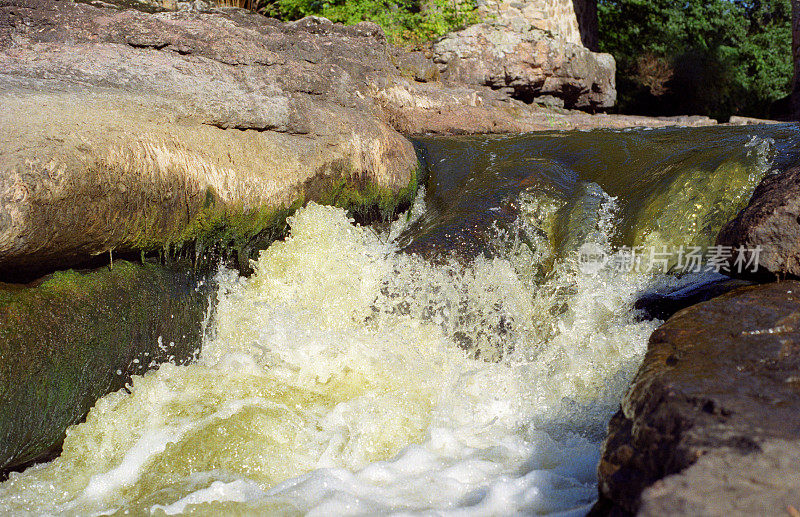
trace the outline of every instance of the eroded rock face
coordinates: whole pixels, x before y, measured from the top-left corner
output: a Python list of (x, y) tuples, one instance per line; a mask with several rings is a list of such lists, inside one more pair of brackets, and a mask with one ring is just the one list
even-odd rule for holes
[(251, 245), (291, 208), (310, 199), (352, 208), (379, 207), (388, 211), (413, 190), (417, 163), (412, 144), (377, 116), (371, 85), (375, 77), (398, 76), (379, 26), (367, 23), (346, 27), (313, 17), (288, 25), (245, 11), (147, 13), (48, 0), (5, 0), (0, 5), (0, 183), (0, 269), (6, 277), (76, 264), (100, 253), (133, 251), (193, 240), (221, 240), (241, 247)]
[(652, 334), (646, 357), (620, 410), (612, 419), (599, 468), (600, 503), (596, 513), (637, 513), (644, 515), (787, 515), (787, 507), (800, 501), (800, 478), (796, 475), (800, 448), (800, 282), (790, 281), (740, 289), (679, 312)]
[(725, 225), (718, 235), (717, 244), (737, 248), (755, 249), (760, 246), (757, 275), (800, 276), (800, 166), (781, 173), (768, 176), (757, 187), (748, 206), (732, 221)]
[(590, 9), (589, 0), (479, 0), (478, 5), (478, 10), (486, 20), (503, 21), (505, 26), (518, 27), (526, 25), (557, 35), (568, 42), (577, 44), (581, 44), (584, 32), (591, 32), (592, 28), (581, 23)]
[(611, 55), (591, 52), (578, 42), (573, 42), (535, 27), (522, 17), (507, 21), (502, 19), (471, 26), (461, 31), (450, 34), (433, 46), (434, 60), (439, 63), (443, 79), (452, 82), (485, 86), (503, 92), (510, 97), (529, 102), (548, 96), (562, 99), (565, 107), (593, 110), (612, 107), (616, 100), (615, 77), (615, 61)]

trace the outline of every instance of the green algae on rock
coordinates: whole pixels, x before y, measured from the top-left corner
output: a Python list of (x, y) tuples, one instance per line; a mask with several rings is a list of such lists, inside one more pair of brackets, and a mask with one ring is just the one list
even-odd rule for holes
[(192, 274), (155, 265), (115, 261), (112, 269), (104, 268), (89, 272), (64, 271), (56, 273), (33, 285), (25, 286), (0, 283), (0, 470), (7, 470), (45, 456), (59, 447), (67, 427), (80, 421), (100, 396), (125, 387), (133, 375), (140, 375), (166, 360), (181, 364), (190, 360), (201, 346), (203, 325), (208, 309), (209, 282)]

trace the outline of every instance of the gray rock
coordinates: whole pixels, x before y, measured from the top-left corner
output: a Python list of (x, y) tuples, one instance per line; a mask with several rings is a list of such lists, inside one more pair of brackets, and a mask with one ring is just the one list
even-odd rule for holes
[(371, 92), (375, 77), (398, 77), (380, 27), (369, 22), (347, 27), (317, 17), (286, 24), (235, 8), (206, 13), (176, 12), (147, 13), (48, 0), (3, 0), (0, 4), (0, 188), (0, 269), (5, 277), (23, 276), (82, 263), (109, 250), (122, 253), (196, 240), (221, 242), (243, 248), (258, 245), (293, 207), (310, 200), (342, 204), (353, 210), (376, 208), (389, 211), (413, 190), (417, 161), (411, 143), (379, 118)]
[(539, 96), (548, 95), (563, 99), (566, 107), (592, 110), (612, 107), (616, 100), (615, 77), (615, 61), (611, 55), (594, 53), (582, 46), (553, 36), (546, 32), (529, 26), (504, 25), (481, 23), (448, 35), (433, 45), (434, 59), (439, 65), (443, 79), (450, 82), (485, 86), (512, 92), (511, 97), (530, 102)]
[(418, 51), (412, 52), (407, 52), (398, 48), (394, 48), (392, 55), (393, 60), (401, 75), (412, 78), (416, 81), (423, 82), (427, 82), (434, 81), (439, 79), (439, 70), (432, 60), (425, 57), (423, 53)]
[(800, 447), (800, 317), (800, 282), (791, 281), (743, 288), (679, 312), (652, 334), (646, 357), (619, 412), (612, 419), (598, 472), (601, 501), (595, 509), (595, 514), (636, 513), (643, 515), (787, 515), (787, 507), (800, 501), (800, 477), (796, 476)]
[(560, 98), (550, 95), (542, 95), (534, 98), (532, 102), (538, 104), (552, 108), (564, 108), (564, 99)]

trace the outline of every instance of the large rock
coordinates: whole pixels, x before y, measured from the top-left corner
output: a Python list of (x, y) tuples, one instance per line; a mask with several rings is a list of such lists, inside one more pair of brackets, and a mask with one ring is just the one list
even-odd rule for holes
[[(194, 242), (201, 248), (212, 243), (235, 246), (246, 259), (248, 250), (262, 246), (275, 236), (282, 220), (295, 207), (311, 199), (385, 217), (414, 192), (417, 161), (411, 144), (401, 133), (491, 133), (559, 129), (673, 125), (685, 122), (544, 109), (508, 97), (494, 80), (445, 85), (437, 81), (438, 69), (421, 54), (406, 54), (388, 46), (378, 25), (367, 23), (346, 27), (313, 17), (287, 24), (238, 9), (195, 10), (200, 0), (192, 2), (194, 11), (146, 13), (94, 1), (102, 7), (56, 0), (0, 0), (0, 205), (0, 278), (18, 280), (56, 269), (84, 263), (101, 254), (145, 251)], [(537, 30), (513, 35), (510, 50), (537, 44), (547, 59), (546, 81), (579, 105), (603, 106), (606, 93), (586, 50), (570, 42), (564, 55), (551, 40), (525, 40)], [(524, 62), (520, 74), (538, 73)]]
[(682, 515), (790, 515), (787, 509), (800, 501), (800, 479), (797, 475), (800, 447), (800, 282), (791, 281), (743, 288), (679, 312), (652, 334), (646, 357), (620, 410), (612, 419), (599, 468), (600, 502), (594, 511), (599, 514)]
[[(759, 248), (758, 262), (749, 268), (742, 268), (741, 273), (751, 273), (756, 269), (755, 274), (762, 276), (767, 274), (782, 277), (789, 275), (796, 277), (800, 276), (800, 166), (778, 174), (767, 176), (756, 189), (748, 206), (738, 214), (736, 218), (725, 225), (718, 235), (716, 244), (752, 250)], [(739, 273), (739, 267), (731, 267), (734, 272)]]
[(414, 189), (417, 160), (411, 143), (379, 118), (371, 84), (376, 77), (399, 76), (379, 26), (367, 23), (346, 27), (313, 17), (288, 25), (243, 11), (147, 13), (50, 0), (1, 0), (0, 9), (0, 270), (7, 279), (80, 263), (97, 254), (153, 249), (172, 243), (222, 241), (246, 248), (268, 234), (293, 206), (312, 200), (357, 209), (376, 207), (388, 212)]
[(547, 97), (560, 98), (566, 108), (579, 108), (592, 110), (612, 107), (616, 99), (615, 76), (615, 61), (611, 55), (591, 52), (579, 43), (572, 42), (532, 26), (523, 20), (518, 23), (498, 21), (478, 24), (448, 35), (433, 45), (434, 59), (440, 66), (443, 79), (452, 82), (485, 86), (505, 92), (508, 96), (528, 102)]
[(104, 268), (91, 273), (59, 272), (30, 286), (0, 284), (0, 473), (58, 450), (68, 426), (81, 421), (99, 397), (124, 387), (133, 375), (140, 374), (166, 361), (182, 364), (193, 358), (202, 343), (202, 324), (206, 315), (212, 286), (204, 278), (155, 265), (144, 265), (115, 261), (112, 269)]
[(385, 78), (375, 82), (373, 94), (379, 106), (382, 118), (404, 134), (439, 134), (450, 135), (565, 130), (589, 130), (602, 128), (659, 127), (671, 127), (675, 126), (692, 127), (716, 125), (716, 121), (707, 117), (673, 117), (657, 118), (631, 115), (591, 114), (581, 111), (542, 107), (536, 104), (529, 104), (487, 87), (415, 82), (393, 78)]

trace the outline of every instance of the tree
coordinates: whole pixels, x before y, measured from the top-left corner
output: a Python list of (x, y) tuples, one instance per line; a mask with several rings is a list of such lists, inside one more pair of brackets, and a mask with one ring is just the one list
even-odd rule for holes
[(619, 105), (621, 110), (656, 115), (700, 113), (724, 119), (733, 114), (767, 117), (775, 103), (789, 93), (792, 74), (791, 57), (791, 0), (681, 0), (599, 0), (600, 49), (613, 54), (618, 62)]

